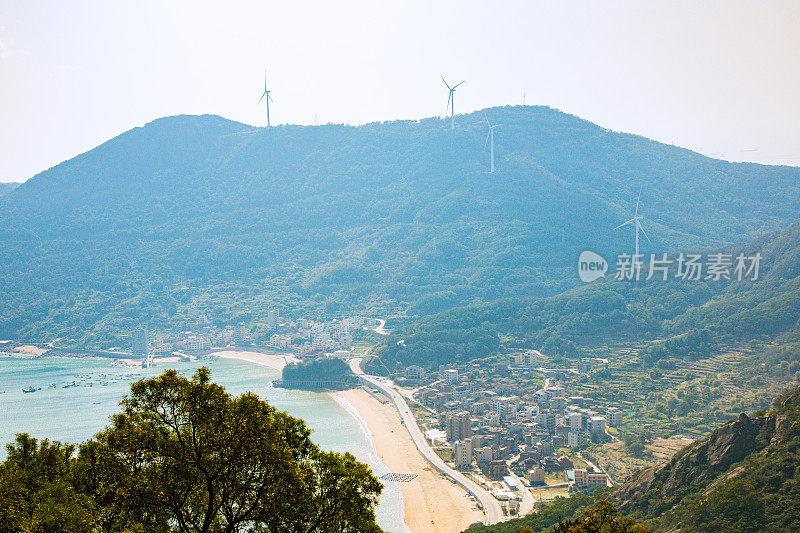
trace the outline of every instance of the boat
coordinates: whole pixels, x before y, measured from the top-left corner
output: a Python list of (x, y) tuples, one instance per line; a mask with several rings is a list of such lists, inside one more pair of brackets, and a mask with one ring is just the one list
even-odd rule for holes
[(29, 387), (22, 389), (23, 393), (30, 393), (35, 392), (39, 390), (41, 390), (41, 388), (34, 388), (33, 386), (29, 386)]

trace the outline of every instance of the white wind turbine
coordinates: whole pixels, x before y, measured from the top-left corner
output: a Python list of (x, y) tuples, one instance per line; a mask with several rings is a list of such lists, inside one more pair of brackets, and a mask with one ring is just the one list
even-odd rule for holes
[(456, 88), (466, 81), (462, 81), (455, 85), (451, 87), (446, 81), (443, 76), (440, 77), (449, 90), (449, 94), (447, 103), (446, 108), (446, 112), (448, 107), (450, 108), (451, 129), (454, 129), (454, 95)]
[(262, 95), (257, 104), (258, 105), (266, 96), (266, 109), (267, 123), (267, 127), (270, 127), (269, 103), (273, 99), (270, 94), (271, 91), (267, 89), (267, 82), (266, 69), (265, 71), (265, 80), (264, 91)]
[(633, 218), (614, 228), (615, 230), (632, 223), (635, 227), (635, 253), (633, 261), (635, 265), (640, 262), (639, 245), (639, 231), (643, 234), (652, 245), (652, 242), (642, 227), (641, 221), (643, 218), (638, 212), (640, 203), (641, 189), (639, 195), (637, 198), (636, 210)]
[(490, 173), (494, 173), (495, 169), (494, 146), (494, 130), (498, 127), (503, 125), (501, 124), (492, 125), (484, 115), (484, 120), (487, 125), (489, 129), (485, 143), (485, 148), (487, 144), (490, 146)]

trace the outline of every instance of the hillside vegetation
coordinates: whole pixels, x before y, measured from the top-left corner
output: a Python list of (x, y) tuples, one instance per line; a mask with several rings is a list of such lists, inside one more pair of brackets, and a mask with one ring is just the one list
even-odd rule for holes
[[(535, 305), (576, 285), (574, 262), (581, 249), (593, 248), (601, 252), (631, 249), (631, 232), (611, 231), (631, 215), (639, 189), (654, 249), (712, 247), (782, 227), (800, 214), (800, 169), (720, 162), (686, 150), (615, 132), (546, 107), (499, 107), (457, 118), (456, 131), (437, 118), (356, 126), (254, 128), (213, 116), (168, 117), (134, 129), (88, 152), (35, 176), (0, 200), (0, 337), (109, 347), (131, 342), (127, 335), (141, 323), (152, 329), (184, 328), (202, 313), (220, 325), (260, 320), (265, 308), (278, 305), (292, 313), (337, 317), (344, 313), (425, 316), (481, 303), (502, 322), (525, 306), (506, 303), (520, 298)], [(486, 118), (504, 125), (495, 135), (497, 173), (487, 173), (488, 155), (484, 146)], [(576, 308), (620, 306), (625, 298), (612, 286)], [(492, 349), (494, 328), (476, 327), (478, 351)], [(647, 316), (625, 325), (630, 328), (651, 328)], [(543, 326), (535, 329), (558, 328), (544, 315)], [(561, 314), (557, 299), (544, 307)], [(602, 326), (591, 322), (577, 324), (583, 329)]]
[(762, 256), (758, 279), (684, 280), (670, 276), (668, 280), (618, 281), (611, 277), (551, 296), (520, 298), (507, 298), (451, 309), (432, 315), (419, 315), (407, 317), (377, 351), (389, 365), (393, 361), (437, 364), (446, 359), (466, 360), (491, 355), (501, 347), (500, 334), (506, 335), (505, 347), (538, 347), (552, 355), (571, 357), (583, 355), (592, 347), (617, 340), (657, 341), (639, 353), (641, 360), (651, 365), (662, 359), (693, 360), (713, 354), (721, 343), (761, 341), (776, 342), (781, 347), (764, 354), (766, 361), (772, 363), (800, 361), (800, 225), (796, 224), (786, 230), (767, 234), (744, 244), (731, 245), (718, 251), (735, 256), (741, 254)]
[(0, 182), (0, 197), (1, 197), (9, 193), (19, 186), (19, 183), (9, 182)]
[(770, 411), (750, 416), (744, 414), (717, 429), (708, 437), (689, 446), (678, 453), (665, 465), (641, 470), (615, 491), (613, 498), (623, 511), (641, 520), (658, 531), (742, 532), (747, 531), (792, 532), (800, 529), (800, 447), (800, 387), (795, 387), (776, 398)]

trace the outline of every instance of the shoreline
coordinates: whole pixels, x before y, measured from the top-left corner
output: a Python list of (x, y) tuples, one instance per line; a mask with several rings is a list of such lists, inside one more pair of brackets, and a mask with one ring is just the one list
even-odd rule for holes
[[(329, 394), (347, 402), (357, 414), (357, 420), (363, 421), (377, 452), (379, 462), (387, 467), (388, 472), (400, 474), (412, 474), (417, 476), (406, 482), (382, 481), (384, 484), (397, 482), (403, 497), (403, 520), (410, 533), (459, 533), (476, 522), (483, 523), (484, 515), (465, 491), (442, 476), (428, 464), (415, 445), (392, 404), (383, 404), (361, 387)], [(352, 415), (350, 409), (345, 408)]]
[[(356, 420), (364, 435), (370, 444), (372, 456), (372, 460), (381, 467), (388, 473), (390, 470), (385, 463), (381, 462), (373, 434), (370, 431), (366, 422), (352, 403), (344, 397), (338, 392), (327, 392), (328, 396), (347, 412), (348, 414)], [(402, 489), (399, 491), (401, 504), (400, 511), (400, 519), (405, 527), (404, 533), (412, 533), (406, 521), (406, 505)]]
[(295, 362), (295, 357), (288, 355), (283, 355), (275, 353), (270, 353), (230, 350), (223, 350), (221, 351), (211, 352), (208, 356), (218, 358), (239, 360), (262, 366), (266, 366), (278, 370), (282, 370), (289, 362)]

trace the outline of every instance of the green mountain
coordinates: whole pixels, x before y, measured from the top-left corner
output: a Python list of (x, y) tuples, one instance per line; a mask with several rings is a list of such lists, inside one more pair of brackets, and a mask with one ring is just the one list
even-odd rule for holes
[[(126, 334), (140, 324), (156, 329), (191, 324), (201, 312), (219, 324), (256, 321), (273, 303), (290, 312), (333, 316), (345, 313), (408, 314), (422, 316), (468, 305), (509, 300), (551, 297), (576, 285), (574, 265), (578, 253), (588, 247), (604, 253), (630, 249), (632, 235), (611, 229), (631, 216), (640, 189), (653, 249), (664, 250), (718, 246), (786, 226), (800, 216), (800, 169), (724, 162), (637, 136), (614, 132), (551, 108), (518, 106), (491, 109), (458, 118), (458, 128), (452, 132), (441, 119), (379, 123), (358, 127), (340, 126), (255, 128), (213, 116), (168, 117), (125, 133), (88, 152), (37, 175), (0, 200), (0, 336), (42, 341), (57, 337), (89, 346), (126, 345)], [(489, 175), (484, 118), (503, 125), (495, 135), (497, 172)]]
[(777, 398), (770, 411), (750, 417), (744, 414), (717, 429), (709, 436), (683, 449), (665, 465), (639, 471), (614, 492), (613, 498), (623, 512), (630, 514), (657, 531), (716, 532), (788, 532), (800, 529), (800, 438), (800, 387), (795, 387)]
[(379, 352), (389, 365), (393, 362), (439, 364), (445, 357), (460, 360), (490, 356), (500, 348), (499, 333), (513, 337), (505, 346), (537, 346), (552, 355), (576, 356), (598, 345), (623, 340), (654, 343), (639, 354), (646, 364), (662, 359), (695, 359), (708, 355), (721, 343), (760, 341), (776, 342), (780, 346), (763, 353), (766, 363), (794, 362), (800, 360), (800, 224), (794, 224), (785, 230), (766, 234), (747, 242), (704, 252), (704, 257), (714, 253), (726, 254), (734, 262), (739, 253), (748, 257), (761, 256), (757, 279), (737, 279), (731, 266), (731, 279), (709, 280), (675, 279), (676, 256), (668, 256), (674, 263), (666, 281), (658, 278), (636, 282), (615, 280), (613, 276), (554, 295), (499, 299), (429, 314), (410, 307), (409, 316), (383, 344)]
[(19, 186), (19, 183), (11, 182), (0, 182), (0, 197), (1, 197), (9, 193)]

